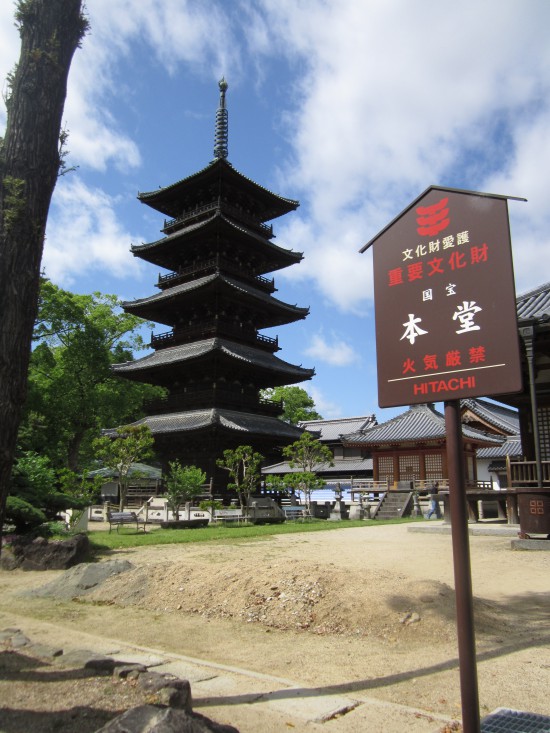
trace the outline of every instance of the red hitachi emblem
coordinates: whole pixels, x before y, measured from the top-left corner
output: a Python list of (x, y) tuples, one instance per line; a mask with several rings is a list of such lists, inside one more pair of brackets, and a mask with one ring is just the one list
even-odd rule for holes
[(438, 202), (430, 206), (416, 208), (417, 220), (417, 233), (421, 236), (432, 236), (436, 235), (450, 225), (448, 202), (448, 198), (445, 197)]

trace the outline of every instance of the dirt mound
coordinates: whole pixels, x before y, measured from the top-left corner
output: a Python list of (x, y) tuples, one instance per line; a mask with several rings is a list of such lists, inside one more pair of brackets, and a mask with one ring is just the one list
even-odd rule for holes
[[(127, 606), (132, 605), (166, 613), (198, 614), (206, 618), (229, 618), (283, 630), (305, 631), (321, 635), (340, 635), (378, 638), (396, 641), (404, 634), (409, 642), (426, 643), (428, 639), (452, 640), (456, 634), (453, 590), (445, 583), (434, 581), (412, 581), (407, 576), (380, 570), (353, 570), (308, 564), (301, 560), (259, 566), (252, 561), (241, 560), (239, 568), (198, 563), (196, 559), (192, 562), (161, 563), (139, 567), (109, 578), (85, 597), (93, 602)], [(477, 629), (487, 633), (502, 632), (502, 619), (498, 619), (488, 603), (477, 603), (476, 614)]]

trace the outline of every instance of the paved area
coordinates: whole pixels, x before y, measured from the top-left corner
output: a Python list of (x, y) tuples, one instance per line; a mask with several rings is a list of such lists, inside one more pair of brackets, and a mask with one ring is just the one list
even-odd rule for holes
[[(68, 630), (63, 648), (63, 657), (83, 660), (101, 655), (110, 657), (120, 662), (140, 664), (153, 671), (171, 674), (190, 681), (193, 699), (193, 710), (219, 722), (232, 724), (243, 733), (256, 733), (260, 720), (262, 733), (273, 733), (290, 729), (297, 733), (320, 731), (327, 733), (358, 733), (369, 730), (373, 733), (400, 733), (404, 730), (420, 733), (436, 733), (452, 723), (451, 718), (441, 717), (420, 709), (388, 703), (358, 692), (350, 696), (328, 690), (304, 687), (292, 680), (256, 673), (252, 671), (213, 663), (176, 654), (168, 654), (160, 650), (124, 643), (100, 636), (72, 632)], [(22, 627), (19, 620), (20, 631), (32, 642), (31, 652), (48, 656), (47, 652), (53, 637), (59, 634), (59, 626), (29, 618), (28, 623)], [(0, 622), (4, 628), (9, 625), (9, 619), (3, 614)], [(61, 651), (57, 645), (55, 655)]]

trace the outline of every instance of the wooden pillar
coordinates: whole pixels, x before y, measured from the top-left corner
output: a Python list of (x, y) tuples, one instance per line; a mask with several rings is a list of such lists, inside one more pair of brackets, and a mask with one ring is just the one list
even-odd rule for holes
[(399, 455), (396, 451), (393, 454), (393, 479), (394, 487), (397, 486), (400, 479)]

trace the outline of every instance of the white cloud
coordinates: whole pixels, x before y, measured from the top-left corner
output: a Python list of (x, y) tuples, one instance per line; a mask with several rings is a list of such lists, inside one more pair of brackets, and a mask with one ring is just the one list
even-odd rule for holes
[(523, 213), (512, 212), (519, 236), (516, 267), (521, 283), (537, 285), (548, 237), (547, 193), (550, 183), (548, 130), (550, 126), (550, 48), (546, 38), (550, 17), (550, 4), (544, 0), (479, 2), (470, 0), (452, 4), (426, 0), (421, 4), (400, 1), (375, 3), (274, 0), (263, 0), (266, 22), (279, 39), (275, 52), (286, 52), (297, 73), (293, 94), (293, 108), (287, 111), (285, 122), (294, 154), (285, 171), (286, 184), (302, 190), (301, 230), (291, 244), (305, 252), (308, 273), (324, 294), (344, 310), (352, 310), (373, 290), (359, 287), (364, 277), (354, 241), (360, 245), (376, 233), (431, 183), (529, 197)]
[(334, 335), (332, 335), (330, 343), (322, 334), (316, 334), (313, 337), (310, 345), (304, 350), (307, 355), (333, 366), (348, 366), (358, 360), (358, 355), (354, 349), (346, 342)]
[(100, 281), (101, 271), (120, 278), (139, 277), (141, 272), (140, 262), (129, 254), (129, 248), (132, 241), (136, 242), (139, 238), (124, 230), (116, 218), (115, 209), (116, 202), (99, 189), (89, 189), (77, 176), (73, 175), (66, 179), (61, 179), (57, 186), (48, 221), (43, 263), (47, 276), (62, 286), (69, 287), (77, 276), (87, 274), (92, 280), (95, 272), (98, 279), (97, 290), (102, 290)]
[(337, 418), (342, 416), (342, 409), (340, 405), (326, 397), (326, 395), (319, 388), (309, 384), (302, 385), (314, 401), (316, 411), (325, 419)]

